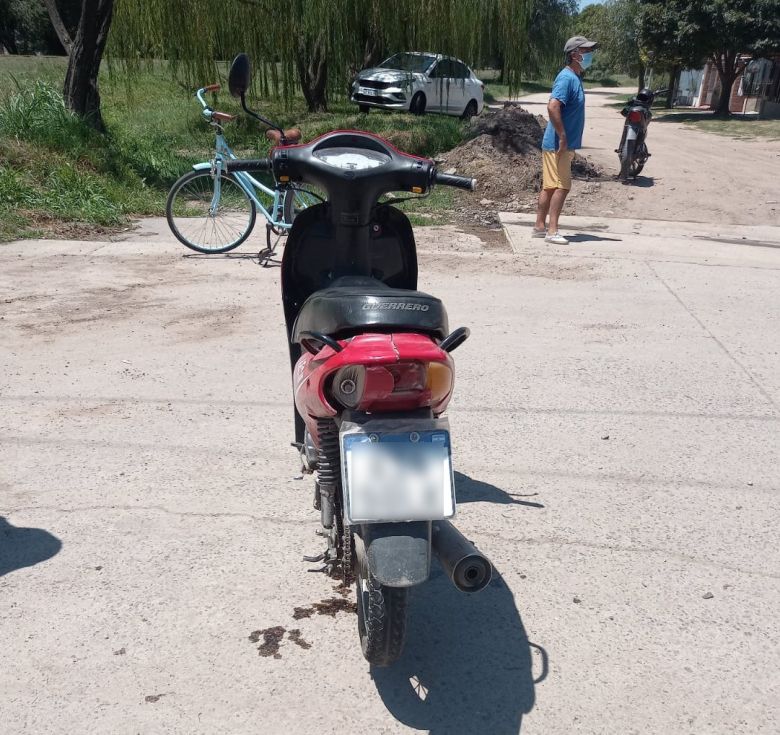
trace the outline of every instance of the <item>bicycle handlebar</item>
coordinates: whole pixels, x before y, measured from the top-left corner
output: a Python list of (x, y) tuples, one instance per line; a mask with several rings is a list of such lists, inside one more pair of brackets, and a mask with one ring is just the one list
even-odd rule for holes
[(264, 158), (262, 159), (248, 159), (232, 161), (228, 161), (226, 165), (228, 171), (266, 171), (270, 170), (272, 166), (272, 162), (270, 158)]
[(441, 173), (436, 173), (433, 181), (437, 184), (458, 188), (470, 191), (474, 191), (476, 188), (477, 180), (471, 178)]

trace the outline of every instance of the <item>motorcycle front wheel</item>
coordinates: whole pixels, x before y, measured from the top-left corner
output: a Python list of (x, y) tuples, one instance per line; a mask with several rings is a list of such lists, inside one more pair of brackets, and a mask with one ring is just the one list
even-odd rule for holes
[(395, 662), (402, 655), (406, 634), (408, 589), (387, 587), (381, 584), (371, 572), (362, 539), (356, 533), (354, 537), (358, 630), (362, 652), (366, 660), (374, 666), (385, 667)]

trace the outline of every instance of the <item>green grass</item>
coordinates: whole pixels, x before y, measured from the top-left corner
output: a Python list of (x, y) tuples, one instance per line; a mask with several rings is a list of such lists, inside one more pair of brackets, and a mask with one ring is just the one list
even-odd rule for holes
[[(552, 86), (552, 80), (544, 82), (532, 81), (523, 82), (520, 88), (511, 94), (511, 98), (514, 99), (531, 94), (542, 93), (549, 93)], [(485, 86), (484, 96), (485, 102), (493, 103), (502, 100), (510, 98), (510, 91), (508, 85), (492, 82), (487, 82)]]
[(657, 117), (658, 121), (671, 122), (681, 122), (702, 131), (730, 137), (736, 139), (749, 139), (780, 140), (780, 120), (760, 120), (755, 117), (735, 115), (727, 119), (718, 118), (709, 113), (703, 112), (679, 112), (671, 111)]
[[(193, 90), (175, 81), (166, 64), (156, 63), (135, 74), (131, 85), (118, 69), (104, 68), (100, 81), (103, 116), (109, 133), (99, 136), (63, 108), (60, 92), (65, 72), (64, 58), (0, 56), (0, 240), (35, 236), (67, 223), (69, 233), (75, 225), (106, 227), (119, 225), (134, 215), (162, 215), (168, 187), (195, 162), (209, 159), (213, 151), (214, 133), (201, 116)], [(294, 99), (288, 108), (276, 100), (251, 99), (249, 104), (284, 127), (300, 126), (305, 140), (337, 128), (362, 129), (381, 134), (404, 151), (432, 157), (461, 143), (467, 126), (456, 118), (437, 115), (416, 116), (373, 111), (365, 116), (344, 99), (332, 102), (327, 113), (308, 113), (302, 97)], [(269, 151), (263, 127), (243, 114), (235, 100), (225, 91), (210, 97), (212, 107), (239, 115), (238, 120), (226, 126), (226, 138), (239, 156), (256, 156)], [(451, 197), (439, 191), (427, 200), (402, 204), (418, 222), (436, 220), (441, 208), (451, 206)]]
[[(658, 122), (672, 122), (683, 123), (696, 129), (702, 131), (738, 139), (749, 139), (780, 140), (780, 120), (760, 120), (754, 116), (733, 115), (727, 119), (717, 117), (711, 112), (707, 110), (691, 110), (665, 109), (665, 99), (661, 98), (655, 101), (653, 105), (653, 121)], [(617, 110), (622, 109), (631, 96), (619, 95), (614, 103), (609, 104)]]
[[(616, 76), (593, 79), (584, 78), (583, 84), (585, 88), (634, 86), (637, 80), (623, 76)], [(514, 99), (535, 93), (549, 93), (553, 84), (553, 79), (545, 80), (531, 80), (522, 82), (520, 89), (515, 91), (510, 97)], [(485, 102), (493, 103), (510, 98), (509, 86), (493, 80), (485, 81)], [(477, 72), (478, 76), (483, 72)]]

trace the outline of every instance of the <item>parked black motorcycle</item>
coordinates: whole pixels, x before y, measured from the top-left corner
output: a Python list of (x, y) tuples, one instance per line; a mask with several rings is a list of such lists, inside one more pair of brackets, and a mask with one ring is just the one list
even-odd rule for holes
[(651, 108), (656, 96), (668, 93), (665, 89), (653, 91), (644, 87), (635, 97), (628, 101), (620, 113), (626, 118), (619, 146), (616, 150), (620, 160), (620, 170), (619, 179), (627, 184), (630, 176), (633, 180), (639, 175), (650, 156), (646, 143), (647, 130), (652, 116)]
[[(271, 171), (280, 186), (312, 185), (327, 193), (327, 201), (304, 209), (294, 220), (283, 254), (281, 281), (294, 391), (296, 440), (304, 470), (315, 474), (314, 507), (320, 511), (325, 550), (305, 560), (322, 564), (321, 570), (356, 580), (358, 631), (364, 656), (372, 665), (387, 665), (399, 658), (404, 645), (408, 589), (428, 580), (432, 555), (437, 558), (457, 589), (467, 592), (481, 591), (491, 580), (492, 565), (450, 522), (456, 511), (448, 422), (442, 416), (453, 391), (454, 365), (451, 354), (470, 334), (464, 327), (450, 333), (442, 301), (417, 290), (417, 260), (413, 230), (404, 212), (379, 199), (392, 190), (422, 196), (439, 184), (473, 191), (473, 179), (439, 173), (433, 161), (405, 154), (375, 135), (357, 131), (334, 131), (305, 144), (290, 145), (282, 139), (266, 159), (227, 162), (228, 171)], [(242, 101), (249, 86), (249, 60), (240, 54), (232, 65), (228, 86)]]

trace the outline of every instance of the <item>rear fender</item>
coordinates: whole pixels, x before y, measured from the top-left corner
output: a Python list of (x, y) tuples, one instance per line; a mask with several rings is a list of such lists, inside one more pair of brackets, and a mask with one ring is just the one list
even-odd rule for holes
[(431, 548), (431, 521), (418, 521), (416, 522), (368, 524), (362, 525), (359, 530), (365, 546), (369, 569), (381, 584), (391, 587), (409, 587), (420, 584), (428, 579), (430, 572)]

